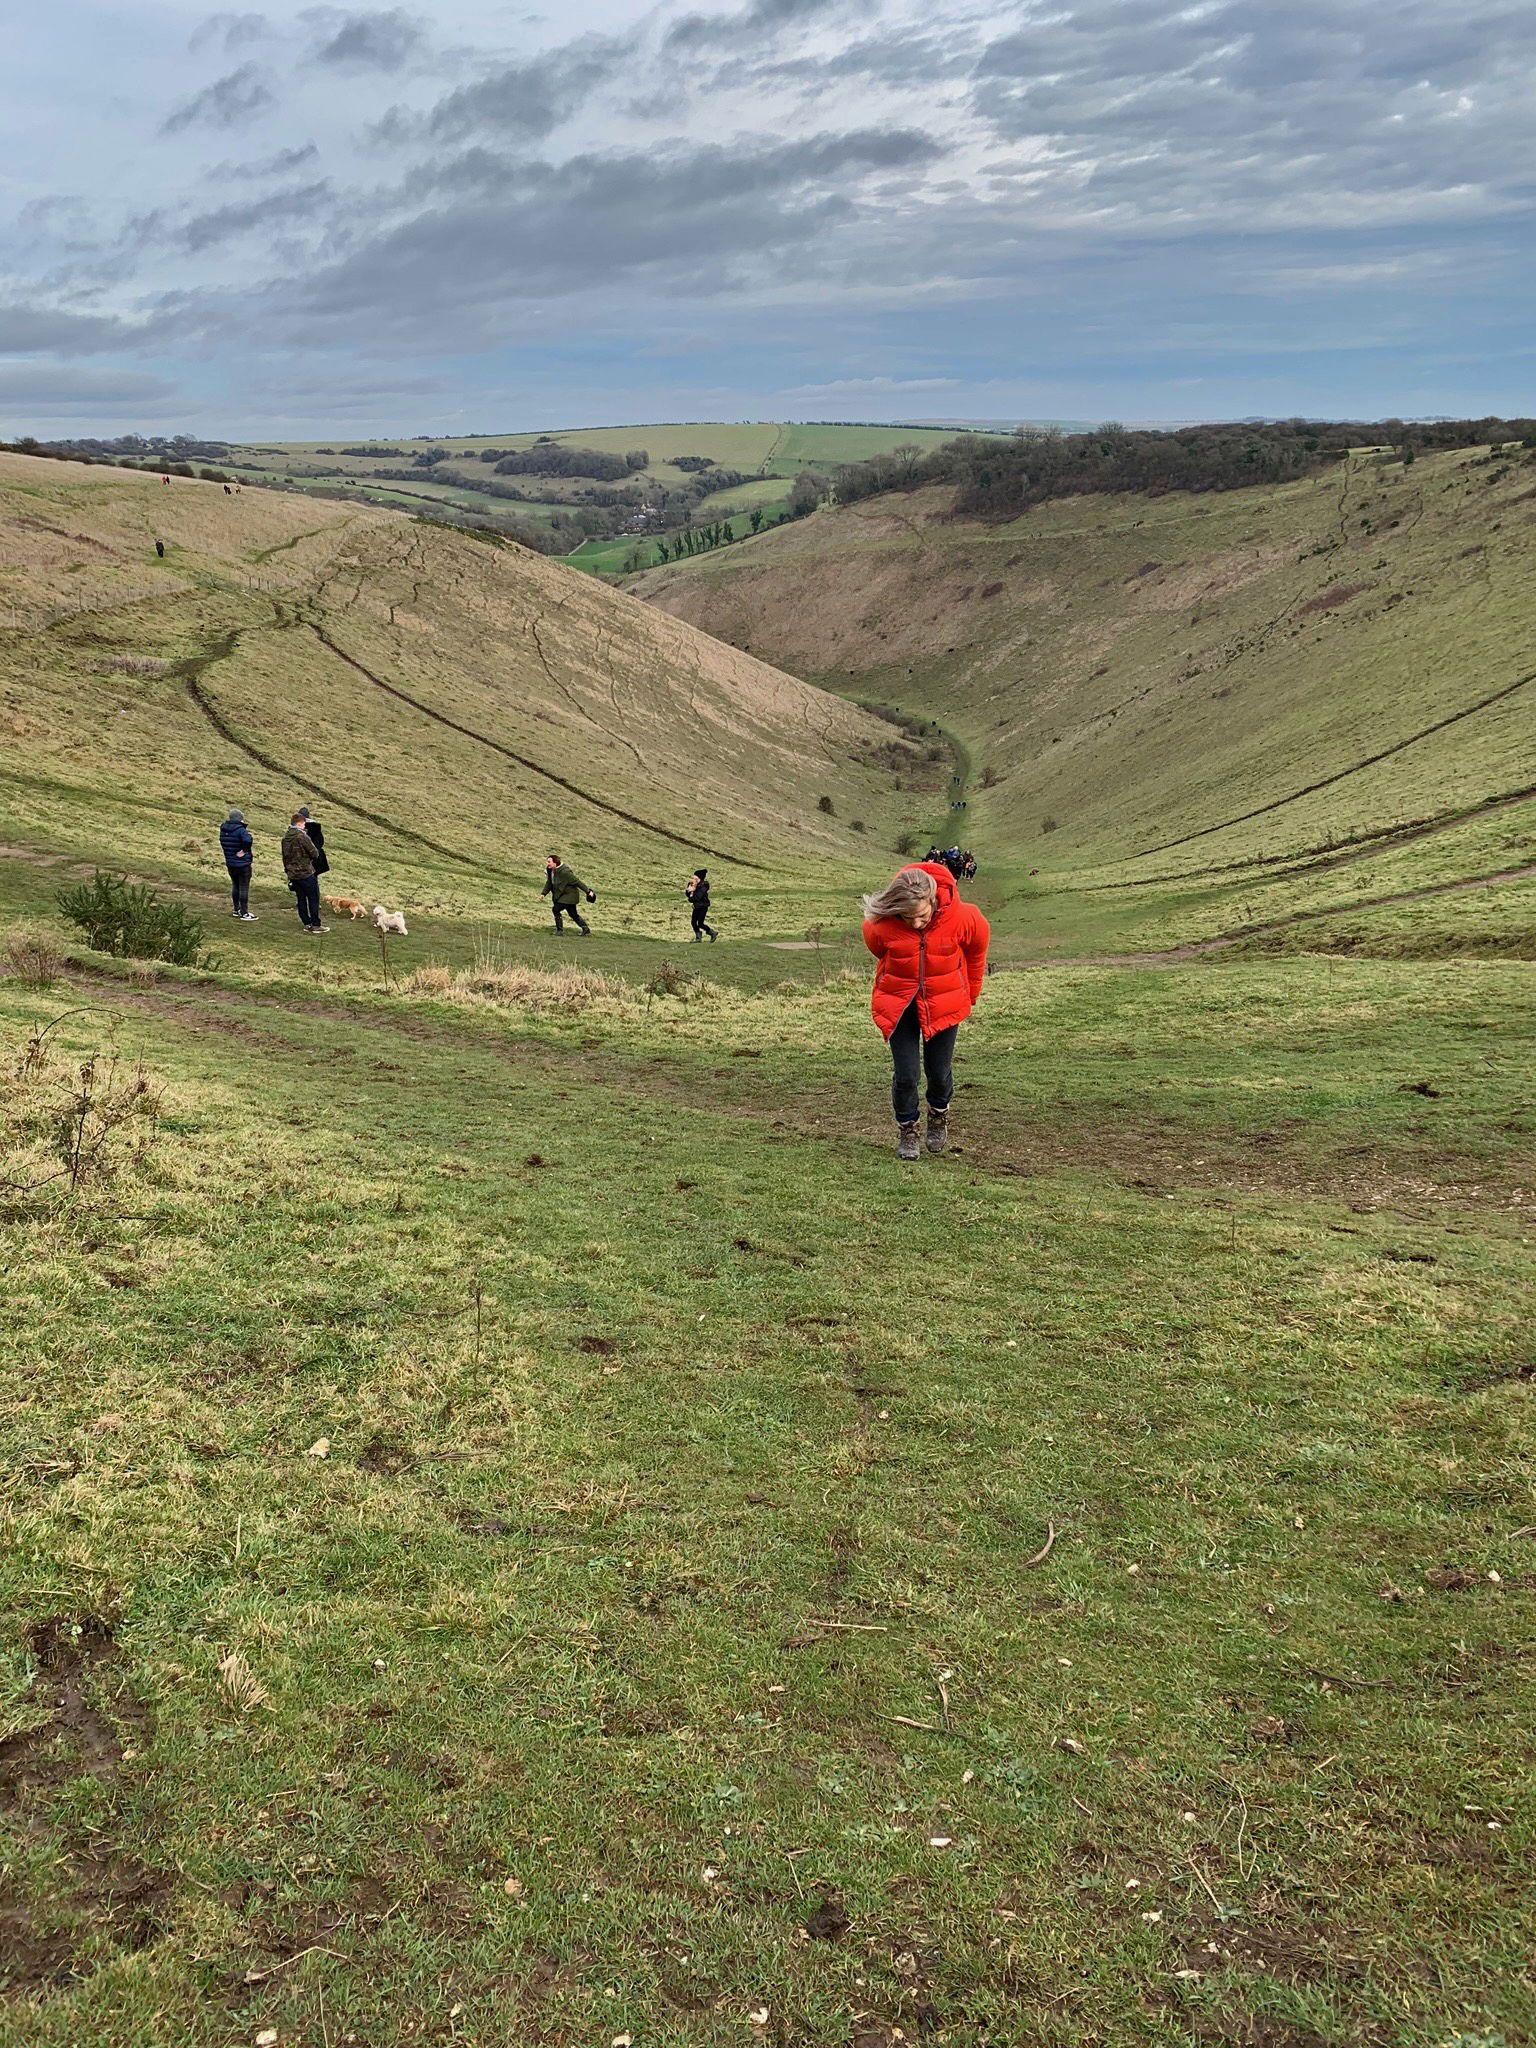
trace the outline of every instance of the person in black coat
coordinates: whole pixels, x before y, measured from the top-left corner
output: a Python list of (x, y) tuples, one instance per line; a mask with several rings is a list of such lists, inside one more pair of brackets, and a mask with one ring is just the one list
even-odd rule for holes
[(711, 943), (717, 941), (719, 934), (707, 921), (710, 899), (710, 888), (706, 868), (698, 868), (685, 887), (685, 893), (690, 901), (694, 943), (700, 943), (706, 933)]
[(219, 838), (231, 884), (233, 918), (242, 921), (257, 921), (249, 909), (249, 890), (253, 859), (253, 839), (240, 810), (232, 808), (219, 826)]
[(301, 806), (297, 816), (304, 821), (303, 829), (312, 843), (316, 853), (315, 873), (318, 878), (328, 872), (330, 864), (325, 851), (323, 828), (317, 820), (313, 819), (307, 806)]

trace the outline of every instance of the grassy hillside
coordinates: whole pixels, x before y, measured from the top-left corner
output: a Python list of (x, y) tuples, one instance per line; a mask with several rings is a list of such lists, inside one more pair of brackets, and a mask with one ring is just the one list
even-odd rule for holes
[[(1443, 885), (1536, 862), (1536, 690), (1528, 596), (1536, 544), (1536, 471), (1476, 452), (1425, 457), (1409, 468), (1364, 452), (1323, 480), (1213, 497), (1077, 498), (1046, 505), (1005, 526), (950, 522), (947, 493), (933, 489), (825, 512), (717, 555), (642, 576), (633, 588), (712, 633), (830, 686), (942, 719), (962, 740), (976, 766), (963, 831), (1017, 907), (1030, 886), (1048, 895), (1017, 910), (1041, 951), (1127, 943), (1162, 945), (1427, 886), (1440, 890), (1398, 942), (1452, 948), (1463, 920), (1485, 933), (1493, 903), (1447, 902)], [(1529, 885), (1497, 907), (1505, 946), (1530, 938)], [(1362, 936), (1349, 912), (1338, 936)]]
[[(545, 849), (560, 847), (602, 894), (606, 923), (640, 934), (676, 928), (681, 878), (702, 859), (730, 891), (736, 931), (766, 930), (789, 915), (794, 935), (832, 904), (849, 905), (874, 845), (888, 842), (900, 802), (892, 777), (903, 756), (889, 727), (652, 609), (535, 555), (365, 508), (331, 508), (263, 490), (228, 496), (219, 484), (0, 457), (0, 714), (8, 740), (0, 776), (0, 826), (8, 843), (68, 860), (122, 864), (182, 885), (215, 889), (222, 870), (212, 829), (230, 802), (245, 809), (261, 840), (257, 885), (273, 883), (276, 835), (301, 797), (326, 814), (339, 891), (527, 927)], [(803, 902), (784, 897), (787, 875), (803, 886)]]
[[(90, 971), (45, 993), (0, 983), (7, 1188), (0, 1252), (19, 1278), (1, 1340), (7, 1527), (0, 1678), (0, 2043), (28, 2048), (226, 2048), (236, 2043), (761, 2045), (1031, 2042), (1425, 2048), (1529, 2038), (1531, 1450), (1528, 1096), (1529, 970), (1277, 962), (1225, 971), (996, 977), (965, 1044), (962, 1152), (901, 1175), (890, 1158), (861, 983), (738, 999), (708, 988), (679, 999), (528, 976), (477, 997), (352, 995), (172, 974), (149, 987)], [(70, 1190), (57, 1149), (87, 1061), (102, 1091), (112, 1051), (148, 1089)]]
[[(1531, 963), (1188, 956), (1176, 968), (1010, 965), (1127, 929), (1205, 930), (1244, 890), (1313, 892), (1318, 877), (1096, 889), (1137, 850), (1084, 769), (1071, 859), (1031, 894), (1040, 745), (1006, 746), (1030, 702), (992, 703), (1002, 642), (936, 640), (855, 672), (885, 613), (915, 599), (979, 623), (993, 540), (861, 508), (861, 573), (798, 543), (854, 530), (820, 517), (739, 549), (786, 636), (825, 634), (842, 688), (930, 703), (976, 755), (974, 835), (1001, 927), (998, 965), (961, 1037), (953, 1149), (898, 1168), (856, 914), (903, 824), (937, 825), (947, 757), (663, 611), (545, 559), (364, 507), (10, 457), (0, 467), (0, 1251), (10, 1284), (0, 1348), (0, 2048), (907, 2048), (1213, 2048), (1514, 2048), (1536, 2029), (1529, 1963), (1532, 1552)], [(1086, 583), (1058, 530), (1050, 601), (1008, 597), (1042, 692), (1088, 605), (1121, 626), (1100, 656), (1160, 676), (1150, 547), (1091, 528)], [(208, 916), (217, 961), (181, 969), (91, 953), (53, 908), (60, 881), (122, 864)], [(364, 926), (306, 940), (275, 877), (277, 827), (302, 796), (325, 817), (335, 886), (411, 912), (387, 959)], [(1486, 607), (1448, 605), (1488, 653), (1518, 639), (1502, 545), (1527, 533), (1519, 490), (1467, 472), (1457, 547), (1489, 551)], [(1252, 807), (1265, 758), (1246, 727), (1213, 790), (1193, 723), (1187, 759), (1147, 751), (1184, 829)], [(552, 839), (600, 891), (590, 943), (546, 936), (535, 890)], [(1371, 883), (1457, 864), (1523, 815), (1517, 805), (1362, 863)], [(213, 827), (234, 800), (257, 827), (256, 926), (230, 925)], [(681, 954), (683, 875), (708, 854), (725, 941)], [(1129, 716), (1096, 725), (1121, 806), (1135, 800)], [(1345, 737), (1323, 685), (1311, 697), (1321, 760)], [(1480, 898), (1499, 950), (1507, 931), (1509, 888)], [(1280, 693), (1284, 662), (1241, 678)], [(1450, 649), (1425, 601), (1420, 640)]]

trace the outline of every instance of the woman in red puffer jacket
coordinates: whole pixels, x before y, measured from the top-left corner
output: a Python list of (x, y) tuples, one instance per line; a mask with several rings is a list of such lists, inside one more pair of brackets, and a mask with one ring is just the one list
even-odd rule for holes
[(898, 1158), (915, 1161), (919, 1156), (919, 1078), (926, 1072), (928, 1109), (927, 1148), (935, 1154), (945, 1150), (948, 1139), (948, 1111), (953, 1092), (952, 1061), (958, 1027), (969, 1015), (986, 973), (989, 925), (980, 911), (960, 900), (953, 875), (941, 865), (924, 863), (900, 869), (884, 889), (865, 899), (864, 941), (878, 962), (872, 995), (872, 1014), (891, 1047), (893, 1062), (892, 1103), (898, 1126)]

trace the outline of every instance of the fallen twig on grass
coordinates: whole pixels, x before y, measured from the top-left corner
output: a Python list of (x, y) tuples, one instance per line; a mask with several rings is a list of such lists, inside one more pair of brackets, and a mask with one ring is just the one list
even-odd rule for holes
[(1056, 1540), (1057, 1532), (1054, 1524), (1048, 1522), (1048, 1531), (1045, 1544), (1035, 1555), (1024, 1561), (1022, 1568), (1028, 1569), (1043, 1563), (1050, 1554)]
[(858, 1624), (812, 1618), (806, 1626), (829, 1630), (836, 1630), (848, 1632), (889, 1632), (889, 1625), (880, 1625)]
[(1536, 1524), (1520, 1527), (1510, 1532), (1508, 1540), (1536, 1537)]
[(893, 1715), (891, 1718), (894, 1723), (926, 1732), (940, 1733), (947, 1732), (936, 1725), (902, 1715)]
[(1191, 1868), (1219, 1914), (1226, 1918), (1226, 1909), (1222, 1906), (1201, 1870), (1192, 1853), (1187, 1858)]
[(317, 1953), (324, 1954), (342, 1962), (350, 1959), (322, 1945), (311, 1945), (264, 1971), (248, 1971), (242, 1980), (246, 1984), (253, 1984), (262, 1981), (310, 1955)]

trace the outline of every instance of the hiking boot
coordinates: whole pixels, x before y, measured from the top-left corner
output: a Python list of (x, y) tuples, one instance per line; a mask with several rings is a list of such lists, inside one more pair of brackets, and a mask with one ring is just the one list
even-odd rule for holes
[(711, 943), (717, 942), (719, 937), (718, 930), (710, 929), (708, 935)]
[(936, 1110), (930, 1108), (928, 1113), (926, 1139), (927, 1150), (933, 1154), (940, 1154), (946, 1150), (948, 1143), (948, 1109)]
[(920, 1156), (920, 1146), (919, 1139), (920, 1127), (917, 1121), (898, 1124), (898, 1135), (897, 1158), (906, 1161), (917, 1161)]

